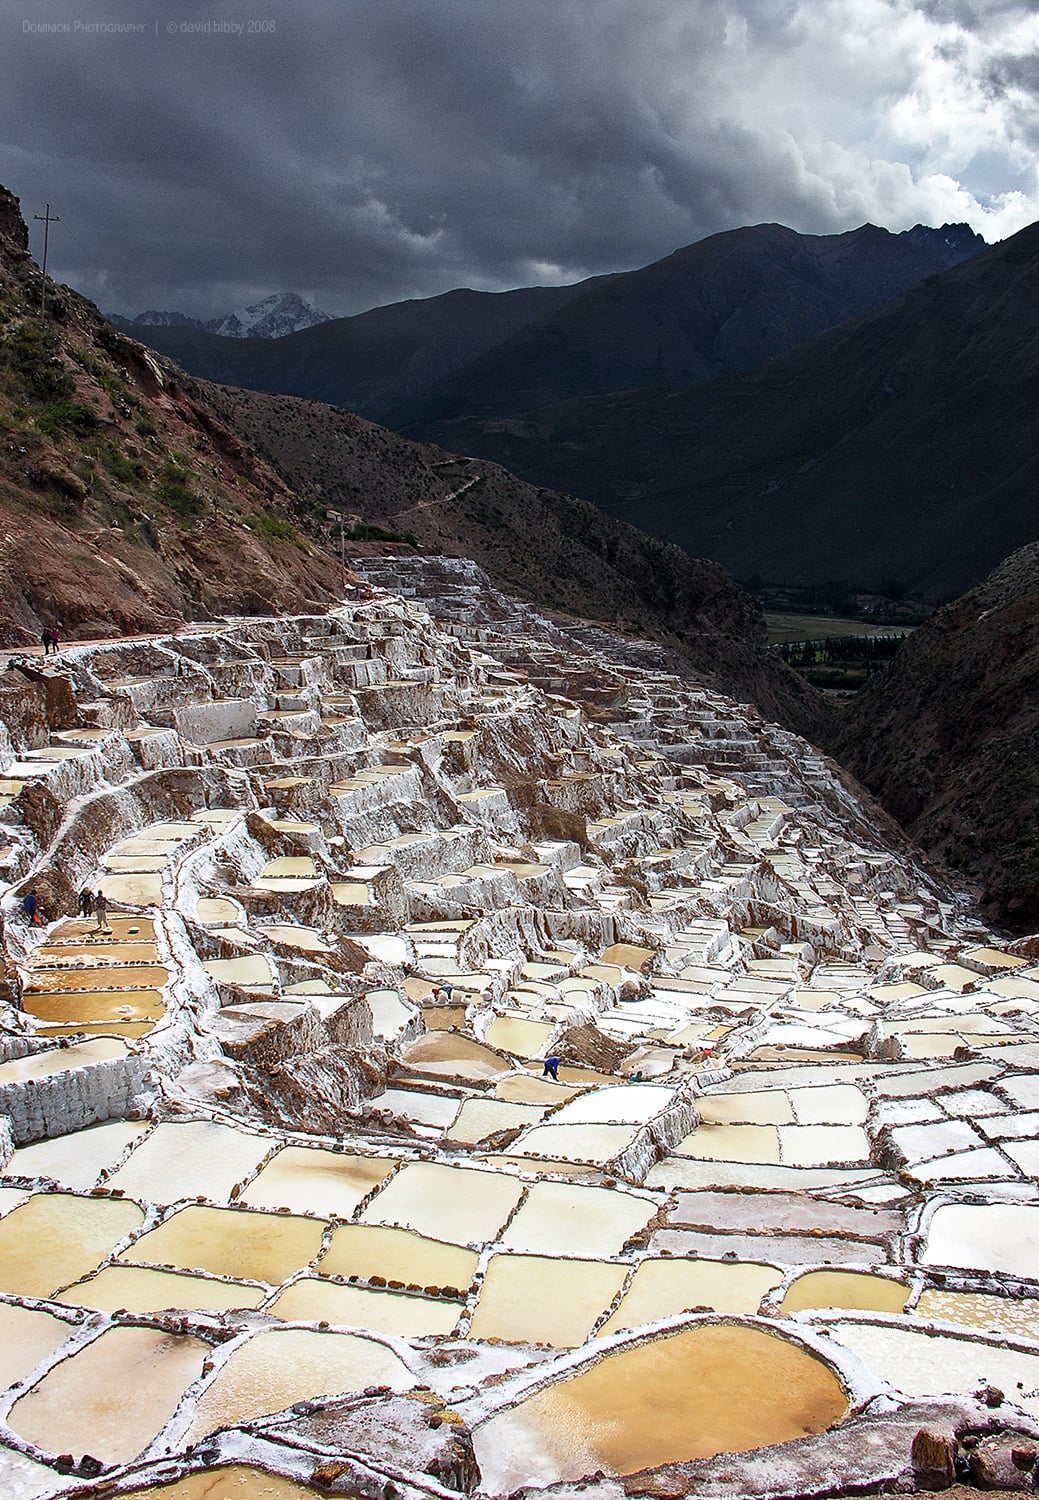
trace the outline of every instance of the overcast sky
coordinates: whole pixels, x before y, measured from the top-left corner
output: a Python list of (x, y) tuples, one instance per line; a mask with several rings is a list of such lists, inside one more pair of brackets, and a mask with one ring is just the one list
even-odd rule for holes
[(488, 290), (563, 281), (647, 263), (681, 245), (737, 225), (776, 220), (805, 232), (834, 233), (870, 221), (893, 229), (965, 219), (991, 242), (1039, 218), (1039, 19), (1033, 6), (1006, 0), (22, 0), (0, 0), (0, 180), (20, 197), (28, 220), (49, 201), (63, 222), (51, 232), (51, 270), (110, 310), (131, 313), (156, 306), (208, 317), (277, 290), (295, 290), (335, 315), (465, 285)]

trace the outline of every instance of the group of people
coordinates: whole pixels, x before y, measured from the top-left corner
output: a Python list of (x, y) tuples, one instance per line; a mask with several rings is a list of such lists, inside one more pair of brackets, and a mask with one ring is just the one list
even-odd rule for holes
[(102, 889), (93, 892), (85, 887), (78, 895), (80, 917), (87, 919), (92, 915), (96, 916), (98, 929), (104, 927), (107, 923), (107, 899)]
[(43, 646), (45, 656), (59, 651), (60, 641), (60, 633), (58, 627), (52, 627), (48, 628), (44, 628), (41, 633), (41, 642)]

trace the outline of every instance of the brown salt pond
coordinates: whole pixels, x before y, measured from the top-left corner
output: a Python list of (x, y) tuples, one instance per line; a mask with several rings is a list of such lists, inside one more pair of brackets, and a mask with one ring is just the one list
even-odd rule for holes
[(385, 1385), (397, 1390), (410, 1389), (416, 1379), (396, 1355), (378, 1342), (353, 1334), (292, 1329), (274, 1329), (257, 1334), (233, 1349), (200, 1398), (185, 1442), (192, 1443), (218, 1428), (276, 1412), (303, 1398), (359, 1391), (370, 1385)]
[(143, 1211), (134, 1203), (106, 1198), (76, 1197), (68, 1193), (38, 1194), (0, 1219), (0, 1290), (20, 1296), (47, 1297), (95, 1269), (120, 1240), (144, 1223)]
[(624, 1282), (629, 1267), (602, 1261), (505, 1254), (496, 1254), (490, 1258), (468, 1337), (476, 1340), (496, 1338), (509, 1342), (544, 1343), (560, 1348), (573, 1348), (583, 1343)]
[(240, 1199), (255, 1208), (274, 1209), (284, 1207), (297, 1214), (314, 1214), (349, 1218), (368, 1194), (391, 1174), (397, 1164), (394, 1159), (370, 1158), (305, 1147), (285, 1147), (260, 1172)]
[(402, 1049), (402, 1060), (411, 1068), (430, 1075), (452, 1077), (475, 1081), (488, 1079), (506, 1070), (510, 1065), (507, 1060), (489, 1048), (456, 1033), (435, 1031), (426, 1033)]
[(193, 1337), (174, 1337), (149, 1328), (114, 1327), (77, 1353), (59, 1364), (13, 1406), (8, 1423), (19, 1436), (51, 1453), (91, 1454), (107, 1464), (130, 1462), (151, 1442), (170, 1417), (186, 1387), (198, 1378), (210, 1346)]
[(230, 1209), (195, 1206), (184, 1208), (136, 1241), (120, 1258), (133, 1263), (150, 1263), (208, 1271), (216, 1275), (239, 1276), (276, 1286), (315, 1258), (321, 1247), (324, 1220)]
[(741, 1452), (826, 1430), (847, 1412), (847, 1398), (835, 1374), (822, 1361), (794, 1343), (752, 1326), (707, 1324), (627, 1348), (606, 1357), (570, 1379), (560, 1381), (478, 1427), (473, 1438), (485, 1488), (492, 1494), (505, 1494), (522, 1485), (543, 1485), (576, 1480), (599, 1469), (617, 1475), (668, 1462), (708, 1457), (721, 1452)]
[(904, 1310), (909, 1294), (909, 1288), (896, 1280), (863, 1273), (832, 1271), (812, 1271), (800, 1276), (792, 1282), (783, 1299), (781, 1312), (787, 1314), (813, 1308), (841, 1308), (900, 1313)]
[(246, 1465), (228, 1465), (212, 1468), (177, 1479), (169, 1484), (124, 1492), (122, 1500), (315, 1500), (315, 1491), (292, 1480)]
[(465, 1024), (465, 1006), (447, 1006), (427, 1005), (422, 1007), (421, 1015), (425, 1031), (437, 1031), (463, 1028)]
[(358, 1224), (338, 1226), (333, 1232), (329, 1247), (318, 1263), (317, 1270), (321, 1275), (348, 1277), (357, 1275), (365, 1279), (378, 1275), (412, 1286), (423, 1287), (432, 1286), (465, 1289), (471, 1283), (478, 1261), (478, 1254), (468, 1248), (425, 1237), (410, 1230)]

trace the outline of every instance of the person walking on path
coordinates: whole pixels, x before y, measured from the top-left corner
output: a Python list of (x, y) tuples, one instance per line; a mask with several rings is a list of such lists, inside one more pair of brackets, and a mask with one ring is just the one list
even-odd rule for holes
[(554, 1081), (558, 1082), (558, 1070), (561, 1060), (559, 1056), (555, 1055), (551, 1055), (544, 1060), (544, 1064), (542, 1077), (549, 1077)]
[(98, 889), (94, 898), (94, 911), (96, 916), (98, 929), (107, 926), (107, 899), (102, 889)]
[(28, 925), (38, 925), (40, 920), (37, 895), (34, 889), (30, 889), (23, 898), (23, 908)]
[(42, 630), (40, 639), (43, 646), (45, 656), (50, 653), (52, 638), (50, 628), (46, 628)]
[(88, 888), (84, 888), (79, 894), (78, 900), (80, 917), (87, 920), (93, 913), (94, 898), (92, 893)]
[(52, 652), (56, 655), (59, 651), (60, 643), (60, 627), (53, 627), (50, 632)]

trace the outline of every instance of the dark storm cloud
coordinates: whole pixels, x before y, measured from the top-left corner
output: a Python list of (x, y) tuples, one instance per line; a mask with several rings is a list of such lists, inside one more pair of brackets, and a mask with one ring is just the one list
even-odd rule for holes
[[(0, 178), (22, 196), (29, 215), (50, 199), (64, 221), (52, 242), (55, 270), (110, 308), (132, 311), (157, 304), (206, 315), (275, 290), (294, 289), (338, 313), (464, 284), (488, 288), (564, 280), (642, 263), (720, 228), (773, 218), (821, 233), (873, 219), (897, 228), (921, 218), (968, 217), (1005, 188), (997, 179), (982, 200), (963, 182), (954, 141), (943, 159), (928, 156), (927, 90), (943, 118), (963, 103), (965, 139), (978, 133), (971, 111), (991, 51), (1015, 52), (1002, 34), (1023, 12), (992, 0), (921, 6), (900, 0), (447, 0), (193, 0), (29, 0), (22, 8), (0, 0)], [(138, 33), (84, 31), (91, 22), (143, 27)], [(905, 140), (896, 116), (912, 102)], [(999, 163), (999, 142), (988, 141), (986, 161)], [(1006, 178), (1020, 189), (1019, 165)]]

